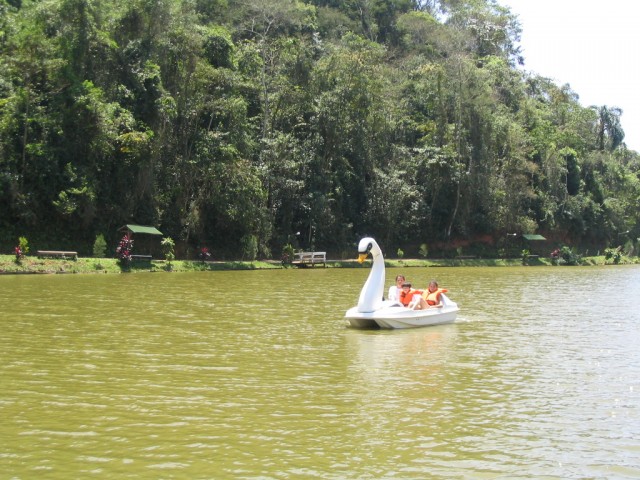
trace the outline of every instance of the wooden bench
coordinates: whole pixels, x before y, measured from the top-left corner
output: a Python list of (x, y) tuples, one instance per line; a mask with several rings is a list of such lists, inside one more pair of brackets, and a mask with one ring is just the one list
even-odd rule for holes
[(295, 258), (292, 263), (297, 266), (300, 267), (314, 266), (318, 264), (322, 264), (326, 268), (326, 252), (295, 252)]
[(132, 262), (136, 261), (143, 262), (151, 262), (152, 258), (152, 255), (131, 255), (131, 260)]
[(77, 261), (78, 253), (74, 251), (61, 251), (41, 250), (37, 250), (37, 254), (38, 258), (60, 258), (65, 259), (70, 258)]

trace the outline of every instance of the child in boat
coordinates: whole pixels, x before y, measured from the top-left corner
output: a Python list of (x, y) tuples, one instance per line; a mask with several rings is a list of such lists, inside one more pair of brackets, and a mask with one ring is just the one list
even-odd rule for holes
[(416, 301), (409, 306), (415, 310), (421, 310), (431, 308), (440, 308), (443, 306), (441, 296), (441, 294), (447, 292), (447, 289), (438, 288), (438, 283), (433, 279), (429, 284), (427, 290), (421, 292), (421, 296), (416, 298)]
[(408, 307), (414, 299), (414, 295), (420, 297), (423, 292), (422, 290), (417, 290), (412, 288), (412, 284), (409, 282), (403, 282), (402, 287), (398, 300), (403, 306)]

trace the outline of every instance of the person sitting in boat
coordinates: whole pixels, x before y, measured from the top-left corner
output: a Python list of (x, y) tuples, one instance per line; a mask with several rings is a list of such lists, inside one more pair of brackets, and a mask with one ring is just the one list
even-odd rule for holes
[(429, 284), (427, 289), (410, 305), (414, 310), (421, 310), (431, 308), (440, 308), (443, 306), (441, 298), (441, 294), (449, 291), (446, 289), (439, 288), (438, 283), (433, 279)]
[(406, 280), (404, 275), (400, 274), (396, 276), (394, 285), (390, 286), (388, 293), (388, 300), (393, 301), (399, 301), (399, 297), (402, 290), (402, 285)]
[(405, 281), (402, 285), (402, 289), (399, 296), (398, 300), (403, 306), (408, 307), (414, 299), (414, 296), (420, 297), (423, 292), (422, 290), (417, 290), (412, 288), (412, 284)]

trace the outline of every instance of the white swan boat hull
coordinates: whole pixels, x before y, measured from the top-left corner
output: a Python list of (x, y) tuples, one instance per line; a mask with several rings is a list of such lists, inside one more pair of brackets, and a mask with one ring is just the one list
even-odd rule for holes
[(348, 326), (356, 328), (373, 328), (402, 329), (422, 327), (452, 323), (455, 321), (459, 309), (456, 303), (452, 301), (442, 293), (442, 299), (443, 307), (439, 308), (432, 308), (424, 310), (413, 310), (403, 306), (396, 302), (384, 301), (381, 308), (372, 312), (362, 312), (358, 311), (358, 307), (354, 307), (348, 310), (345, 315)]

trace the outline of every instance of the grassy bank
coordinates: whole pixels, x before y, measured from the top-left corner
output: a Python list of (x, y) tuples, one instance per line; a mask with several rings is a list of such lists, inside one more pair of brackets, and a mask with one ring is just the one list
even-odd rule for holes
[(0, 255), (0, 274), (47, 273), (51, 274), (64, 273), (121, 273), (185, 271), (232, 270), (248, 270), (281, 268), (280, 263), (258, 261), (252, 262), (208, 262), (175, 260), (170, 263), (158, 260), (154, 260), (150, 262), (135, 262), (127, 269), (122, 269), (115, 258), (86, 258), (82, 257), (75, 260), (70, 259), (44, 258), (40, 259), (34, 256), (25, 256), (20, 262), (16, 262), (14, 255)]
[[(155, 260), (148, 262), (134, 263), (129, 269), (123, 270), (115, 258), (80, 258), (76, 260), (66, 259), (40, 259), (34, 256), (27, 256), (17, 263), (14, 255), (0, 255), (0, 274), (46, 273), (50, 274), (65, 273), (108, 273), (169, 272), (237, 270), (279, 269), (284, 267), (278, 262), (274, 261), (227, 261), (207, 262), (183, 260), (175, 260), (169, 264), (163, 261)], [(522, 260), (518, 258), (513, 259), (388, 259), (384, 261), (388, 268), (474, 266), (522, 266)], [(361, 266), (354, 260), (330, 260), (327, 264), (327, 268), (352, 268)], [(586, 257), (582, 259), (583, 265), (602, 265), (606, 264), (604, 256)], [(529, 266), (551, 265), (551, 260), (547, 258), (529, 259)], [(637, 257), (632, 258), (622, 257), (621, 264), (639, 263)]]

